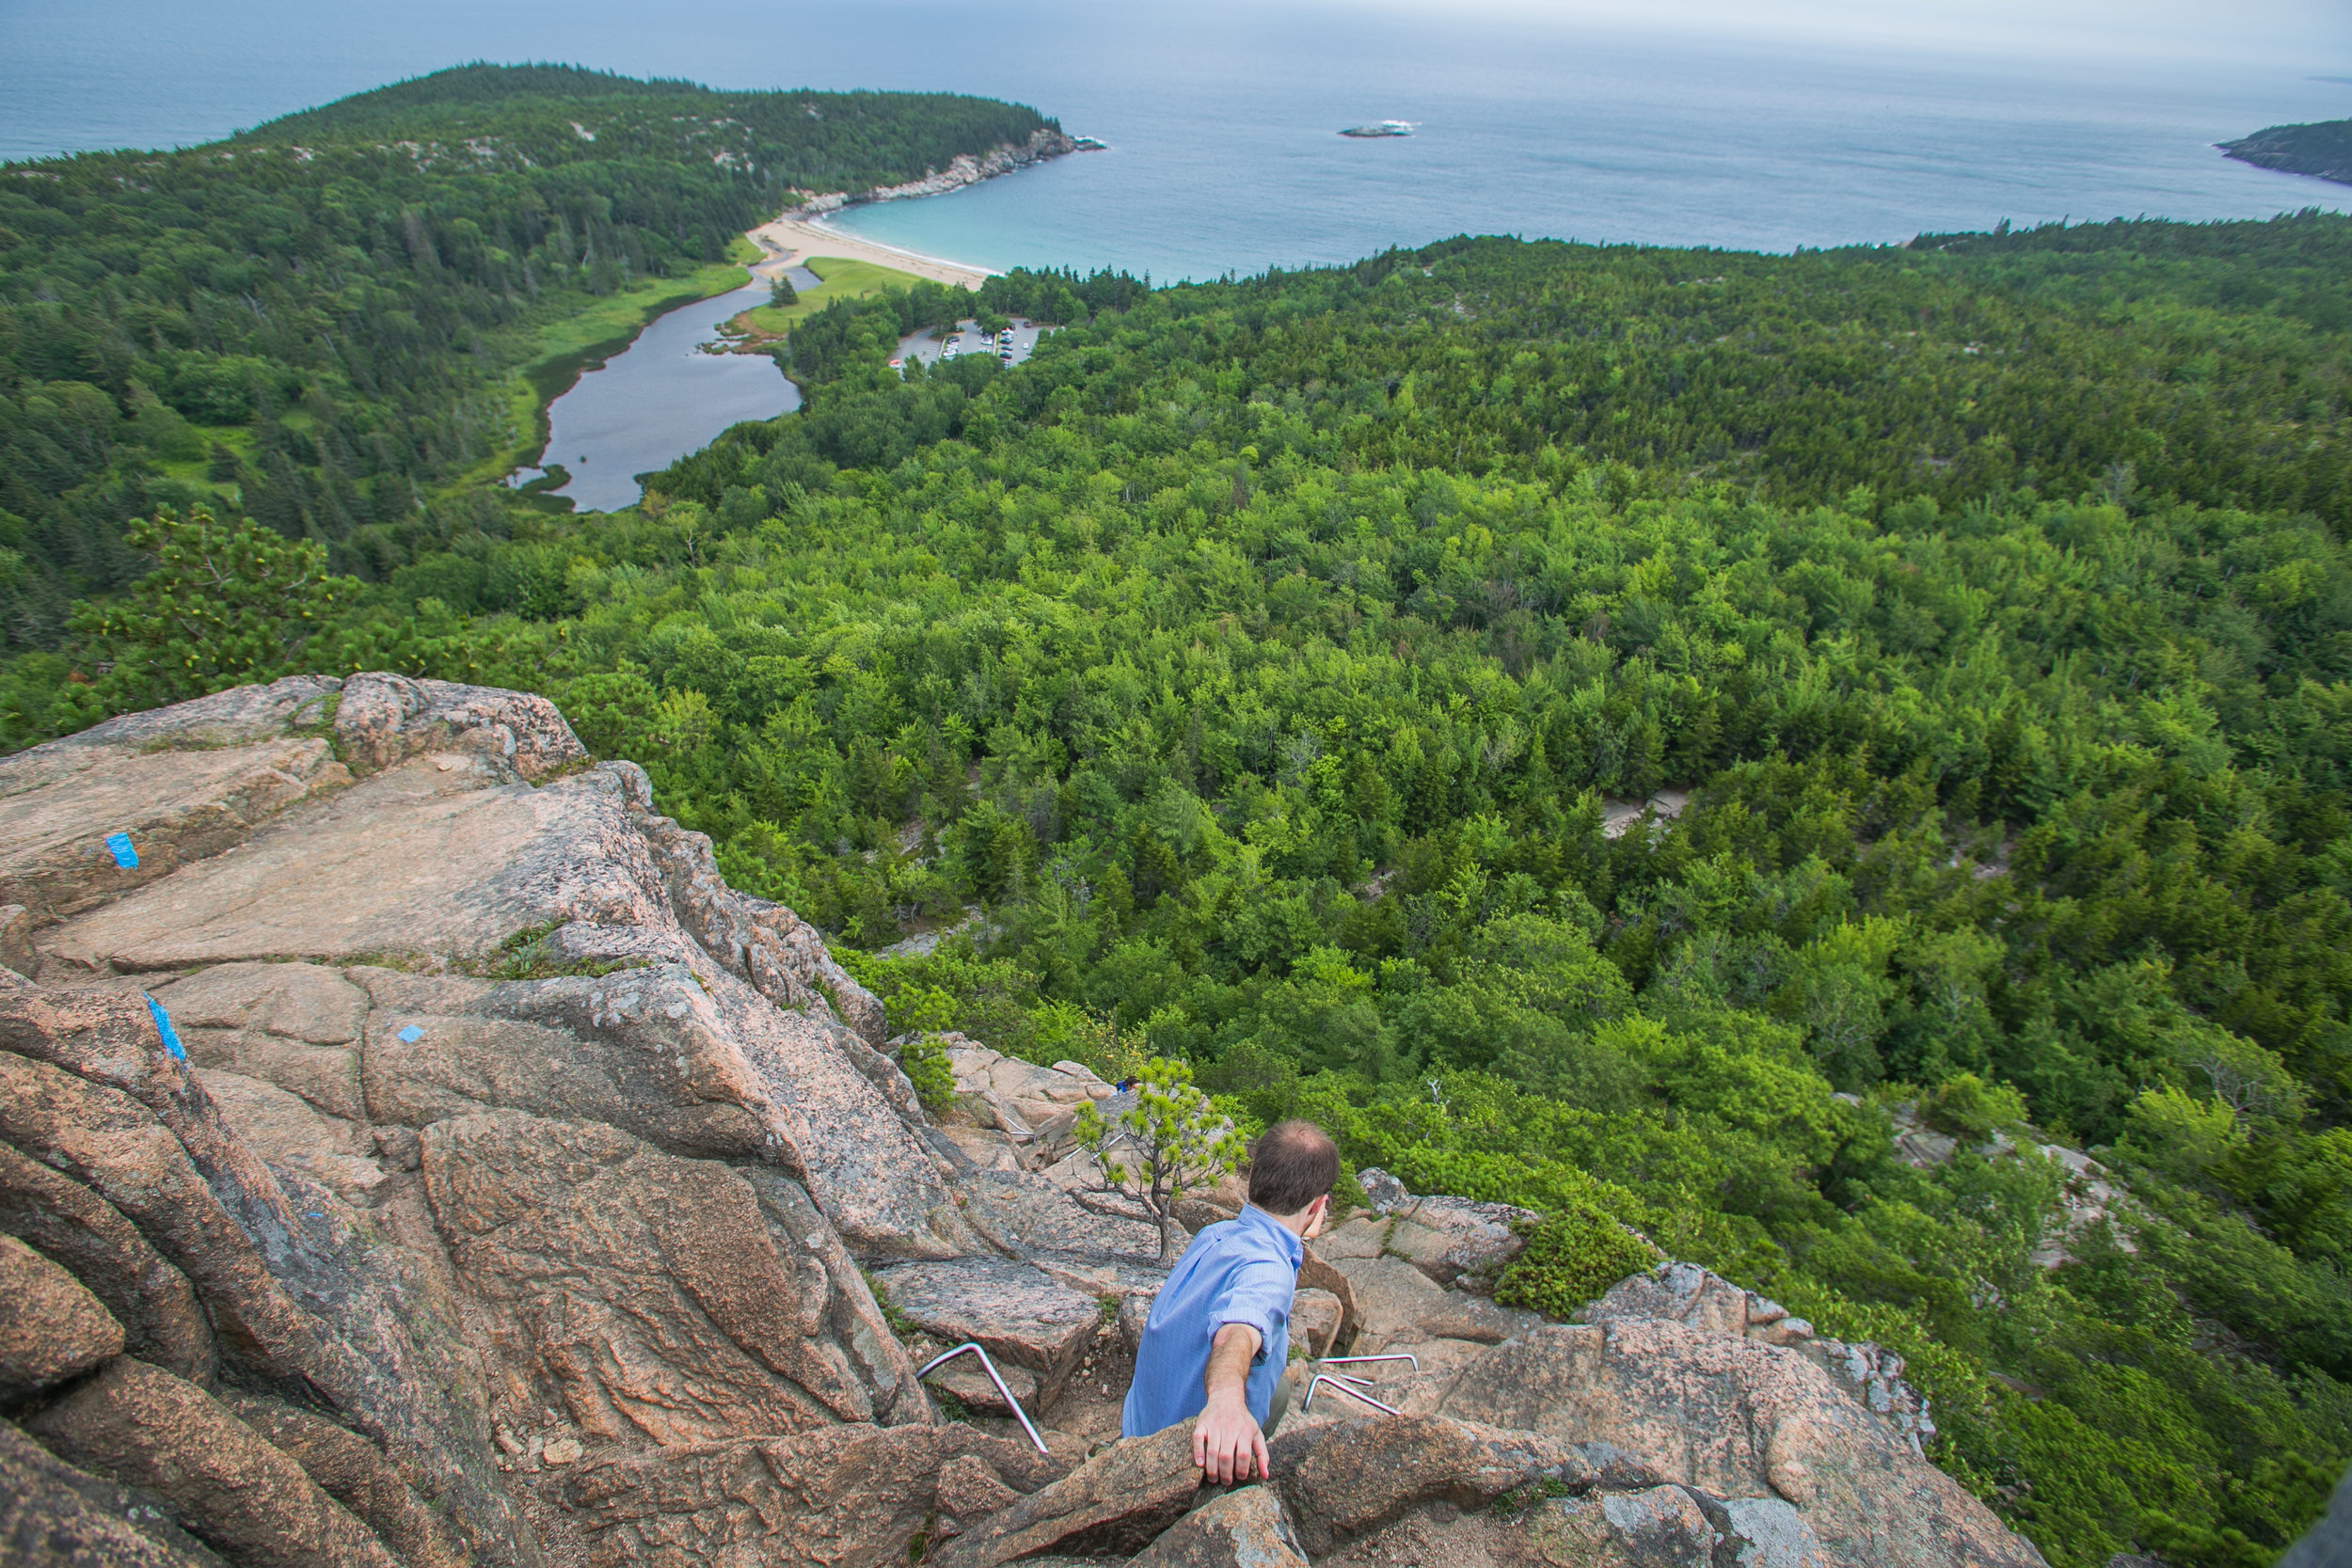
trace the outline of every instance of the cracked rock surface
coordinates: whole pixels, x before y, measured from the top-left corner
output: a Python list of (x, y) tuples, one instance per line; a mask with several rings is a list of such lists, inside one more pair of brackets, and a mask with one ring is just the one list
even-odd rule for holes
[[(1131, 1196), (1106, 1191), (1069, 1133), (1078, 1107), (1118, 1098), (1080, 1063), (1029, 1064), (950, 1037), (958, 1102), (933, 1122), (899, 1069), (884, 1011), (793, 911), (727, 888), (706, 838), (658, 814), (643, 769), (588, 757), (552, 705), (526, 694), (373, 673), (289, 679), (132, 716), (0, 761), (0, 1560), (39, 1563), (856, 1568), (885, 1563), (1424, 1564), (2037, 1564), (2037, 1555), (1922, 1456), (1933, 1422), (1890, 1353), (1824, 1338), (1783, 1310), (1687, 1264), (1628, 1279), (1570, 1325), (1497, 1307), (1486, 1292), (1518, 1248), (1518, 1212), (1365, 1179), (1371, 1212), (1310, 1249), (1293, 1330), (1301, 1348), (1414, 1356), (1354, 1369), (1394, 1416), (1326, 1387), (1275, 1433), (1271, 1481), (1204, 1488), (1186, 1429), (1116, 1441), (1135, 1336), (1164, 1276), (1157, 1223)], [(988, 1348), (1039, 1441), (969, 1355), (919, 1381), (919, 1363), (967, 1339)], [(1177, 1241), (1238, 1211), (1232, 1181), (1183, 1206)]]

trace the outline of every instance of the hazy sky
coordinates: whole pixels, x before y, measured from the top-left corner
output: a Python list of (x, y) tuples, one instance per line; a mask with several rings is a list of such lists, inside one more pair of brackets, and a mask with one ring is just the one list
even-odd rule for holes
[[(1862, 45), (1877, 42), (1941, 43), (1961, 50), (2005, 55), (2054, 50), (2071, 55), (2224, 58), (2234, 63), (2290, 63), (2352, 77), (2352, 0), (1448, 0), (1448, 8), (1517, 15), (1531, 21), (1685, 29), (1789, 40), (1836, 40)], [(1428, 14), (1425, 0), (1335, 0), (1335, 8), (1374, 7)]]

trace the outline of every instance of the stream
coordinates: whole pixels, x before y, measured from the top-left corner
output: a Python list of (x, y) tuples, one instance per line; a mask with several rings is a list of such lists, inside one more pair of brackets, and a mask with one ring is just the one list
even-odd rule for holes
[(542, 467), (521, 469), (509, 483), (526, 484), (550, 466), (561, 465), (569, 477), (551, 493), (570, 499), (579, 512), (612, 512), (637, 502), (641, 490), (637, 476), (664, 468), (678, 458), (700, 449), (736, 422), (769, 419), (800, 406), (799, 390), (767, 354), (708, 354), (701, 347), (717, 340), (717, 325), (769, 299), (770, 284), (763, 281), (672, 309), (652, 321), (626, 349), (584, 374), (548, 407), (550, 438), (539, 460)]

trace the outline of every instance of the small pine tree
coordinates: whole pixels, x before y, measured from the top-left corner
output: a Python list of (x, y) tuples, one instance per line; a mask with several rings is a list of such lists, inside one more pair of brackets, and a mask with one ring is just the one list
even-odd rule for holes
[(306, 643), (327, 629), (360, 587), (355, 578), (329, 576), (325, 546), (311, 541), (291, 541), (246, 517), (224, 523), (200, 505), (183, 518), (167, 506), (128, 525), (128, 542), (155, 558), (157, 565), (117, 600), (77, 604), (69, 623), (93, 660), (108, 667), (99, 684), (108, 706), (115, 711), (181, 701), (241, 684), (276, 678), (298, 668)]
[(798, 303), (799, 297), (795, 286), (787, 277), (779, 275), (771, 280), (771, 305), (776, 307), (789, 307)]
[(955, 1103), (956, 1079), (946, 1050), (935, 1037), (926, 1035), (910, 1039), (900, 1052), (899, 1063), (924, 1109), (935, 1116)]
[(956, 1012), (954, 999), (939, 987), (927, 987), (917, 991), (899, 995), (891, 1007), (906, 1033), (898, 1062), (925, 1109), (936, 1115), (954, 1104), (956, 1083), (951, 1064), (938, 1036), (952, 1027)]
[[(1158, 1225), (1163, 1264), (1174, 1262), (1179, 1251), (1174, 1209), (1186, 1194), (1208, 1188), (1239, 1164), (1246, 1149), (1239, 1132), (1193, 1083), (1189, 1065), (1154, 1056), (1142, 1067), (1136, 1082), (1136, 1104), (1106, 1120), (1091, 1102), (1077, 1109), (1073, 1136), (1096, 1158), (1105, 1191), (1127, 1192), (1141, 1201)], [(1114, 1156), (1114, 1143), (1126, 1146)]]

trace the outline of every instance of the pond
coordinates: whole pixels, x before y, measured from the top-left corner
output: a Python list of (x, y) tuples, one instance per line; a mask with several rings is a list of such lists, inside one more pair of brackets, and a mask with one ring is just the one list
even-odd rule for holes
[[(584, 374), (548, 407), (550, 438), (539, 461), (544, 467), (563, 467), (568, 482), (550, 492), (568, 498), (580, 512), (619, 510), (641, 499), (637, 475), (653, 472), (699, 449), (739, 421), (769, 419), (800, 406), (799, 391), (768, 354), (706, 354), (703, 346), (718, 340), (718, 326), (747, 309), (767, 303), (771, 286), (765, 280), (668, 311), (647, 325), (627, 349)], [(538, 471), (525, 468), (513, 482), (528, 483)]]

